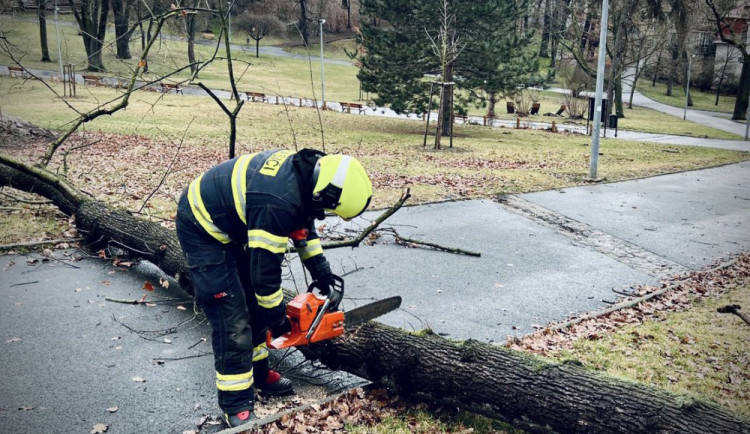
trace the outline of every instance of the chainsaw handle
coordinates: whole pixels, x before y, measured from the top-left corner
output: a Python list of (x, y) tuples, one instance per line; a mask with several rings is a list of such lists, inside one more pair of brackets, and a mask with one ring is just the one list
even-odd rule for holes
[[(327, 297), (330, 301), (329, 310), (331, 311), (338, 310), (339, 306), (344, 294), (344, 279), (338, 275), (332, 274), (333, 285), (328, 287), (329, 291)], [(325, 289), (325, 287), (320, 281), (316, 280), (309, 285), (307, 292), (311, 293), (317, 288), (319, 292)]]

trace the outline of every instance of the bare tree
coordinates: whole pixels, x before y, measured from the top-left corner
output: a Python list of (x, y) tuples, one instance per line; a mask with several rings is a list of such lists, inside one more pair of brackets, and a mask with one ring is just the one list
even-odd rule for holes
[(272, 15), (256, 15), (246, 10), (242, 15), (239, 16), (235, 22), (235, 27), (247, 33), (249, 37), (255, 41), (256, 58), (259, 57), (259, 44), (262, 39), (267, 36), (278, 32), (282, 29), (283, 25), (279, 19)]
[(102, 55), (102, 51), (106, 33), (107, 19), (109, 12), (109, 0), (69, 0), (77, 23), (80, 29), (83, 42), (87, 56), (87, 70), (97, 72), (105, 70)]
[(748, 20), (747, 11), (734, 9), (737, 3), (723, 0), (705, 0), (708, 6), (721, 41), (737, 49), (741, 57), (742, 68), (737, 89), (736, 100), (732, 120), (746, 120), (750, 90), (750, 52), (747, 44)]

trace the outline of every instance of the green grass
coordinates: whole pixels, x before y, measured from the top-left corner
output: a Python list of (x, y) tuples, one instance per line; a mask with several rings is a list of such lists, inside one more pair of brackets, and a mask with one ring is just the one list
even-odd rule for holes
[(721, 314), (716, 311), (717, 307), (733, 304), (750, 306), (750, 286), (746, 285), (726, 293), (720, 297), (699, 299), (689, 311), (660, 313), (655, 320), (649, 320), (639, 325), (629, 325), (596, 341), (583, 339), (576, 341), (572, 350), (559, 353), (553, 357), (559, 359), (572, 358), (579, 360), (592, 369), (604, 371), (611, 375), (656, 386), (671, 391), (710, 400), (739, 413), (750, 416), (750, 389), (746, 386), (750, 380), (750, 355), (747, 351), (749, 343), (747, 329), (738, 317), (728, 314)]
[[(319, 46), (313, 45), (309, 51), (312, 57), (309, 61), (267, 56), (255, 58), (252, 44), (247, 51), (235, 50), (233, 62), (238, 89), (242, 91), (262, 92), (271, 95), (295, 96), (310, 98), (321, 98), (320, 68), (316, 60)], [(739, 136), (687, 121), (680, 121), (672, 116), (646, 109), (637, 108), (633, 110), (626, 110), (626, 118), (620, 120), (620, 128), (636, 131), (725, 139), (739, 139)], [(0, 22), (6, 35), (16, 47), (15, 53), (26, 67), (33, 68), (58, 70), (57, 62), (45, 63), (38, 60), (41, 56), (38, 41), (38, 24), (2, 16)], [(162, 39), (154, 47), (149, 58), (150, 72), (139, 78), (146, 80), (158, 80), (161, 76), (169, 74), (186, 62), (185, 42)], [(325, 69), (326, 81), (326, 99), (330, 101), (357, 101), (359, 97), (359, 83), (356, 77), (357, 70), (354, 66), (328, 64)], [(84, 71), (86, 64), (86, 58), (80, 38), (77, 34), (74, 26), (60, 26), (64, 62), (73, 64), (78, 72)], [(125, 78), (135, 66), (140, 52), (140, 42), (135, 38), (131, 44), (132, 60), (123, 61), (115, 58), (113, 45), (107, 45), (104, 52), (104, 62), (108, 72), (103, 74)], [(200, 82), (213, 89), (230, 89), (225, 61), (219, 60), (202, 70), (195, 82)], [(540, 113), (555, 112), (563, 102), (563, 95), (548, 91), (539, 92), (541, 107)], [(345, 58), (344, 48), (350, 50), (354, 48), (352, 39), (344, 39), (326, 44), (326, 57)], [(196, 57), (204, 62), (214, 54), (214, 46), (195, 45)], [(56, 35), (54, 23), (50, 20), (48, 24), (49, 44), (52, 58), (56, 59)], [(516, 119), (505, 112), (505, 103), (502, 99), (497, 105), (496, 114), (503, 119)], [(169, 76), (168, 81), (185, 81), (191, 77), (188, 70)], [(486, 108), (470, 107), (469, 114), (482, 117), (486, 112)], [(233, 41), (240, 44), (246, 36), (240, 32), (233, 32)], [(6, 53), (0, 53), (0, 64), (12, 64), (11, 60)], [(179, 35), (179, 28), (172, 24), (164, 30)], [(308, 49), (296, 46), (291, 51), (306, 54)], [(529, 119), (543, 121), (551, 121), (549, 117), (537, 116)], [(264, 40), (264, 44), (282, 42), (279, 38)], [(72, 17), (64, 15), (63, 20), (72, 24)], [(557, 122), (565, 122), (570, 120), (558, 118)]]
[[(583, 184), (588, 173), (590, 138), (584, 136), (466, 125), (455, 127), (454, 148), (437, 152), (432, 150), (432, 136), (426, 149), (422, 147), (424, 124), (420, 121), (385, 118), (256, 103), (245, 103), (238, 118), (237, 145), (239, 153), (275, 147), (320, 147), (323, 139), (327, 152), (345, 152), (358, 156), (372, 174), (376, 189), (373, 205), (381, 208), (394, 203), (406, 186), (412, 189), (412, 204), (445, 200), (490, 197), (501, 194), (563, 188)], [(143, 138), (144, 142), (172, 144), (164, 148), (169, 156), (176, 143), (185, 140), (185, 151), (196, 164), (171, 176), (167, 186), (177, 190), (200, 172), (226, 157), (229, 124), (223, 113), (210, 98), (199, 96), (136, 92), (128, 109), (86, 124), (85, 131), (117, 134), (127, 138), (128, 143)], [(602, 139), (599, 174), (609, 182), (718, 165), (747, 160), (750, 156), (746, 153), (704, 148), (671, 146)], [(39, 82), (2, 78), (0, 82), (1, 111), (51, 129), (63, 129), (74, 116), (73, 112)], [(80, 111), (86, 111), (119, 95), (114, 89), (79, 85), (78, 96), (66, 101)], [(134, 145), (111, 149), (109, 142), (98, 145), (112, 154), (114, 163), (102, 168), (116, 174), (135, 172), (132, 161), (138, 161), (141, 149)], [(70, 160), (76, 170), (85, 171), (95, 162), (88, 153), (74, 153)], [(146, 174), (132, 174), (131, 177), (157, 181), (162, 169), (157, 167)], [(123, 204), (127, 209), (140, 202), (126, 199)], [(120, 172), (115, 168), (119, 158), (125, 163)], [(148, 193), (148, 187), (141, 187), (140, 196)], [(324, 133), (321, 139), (321, 121)]]
[[(638, 84), (637, 89), (645, 96), (656, 101), (676, 107), (684, 107), (686, 98), (684, 87), (678, 84), (674, 85), (671, 96), (666, 96), (667, 88), (667, 84), (657, 83), (653, 87), (650, 80), (640, 80)], [(726, 113), (733, 113), (736, 99), (734, 95), (720, 95), (719, 104), (715, 106), (715, 100), (716, 96), (714, 92), (703, 92), (697, 89), (691, 87), (690, 93), (693, 100), (693, 105), (691, 109), (721, 112)]]
[[(689, 121), (685, 121), (674, 116), (647, 108), (637, 107), (629, 110), (626, 105), (624, 117), (619, 119), (618, 125), (619, 129), (639, 132), (667, 134), (694, 137), (733, 140), (741, 140), (741, 136)], [(550, 123), (554, 119), (558, 124), (569, 123), (586, 126), (586, 119), (570, 120), (566, 111), (564, 117), (547, 117), (542, 114), (556, 112), (565, 101), (564, 95), (550, 91), (535, 92), (541, 105), (539, 116), (530, 116), (521, 119), (536, 122), (545, 122)], [(495, 113), (498, 119), (515, 120), (517, 116), (513, 114), (508, 114), (506, 110), (506, 100), (502, 99), (496, 103)], [(487, 112), (487, 108), (471, 106), (468, 114), (475, 116), (484, 116)]]
[[(239, 91), (255, 91), (274, 95), (311, 97), (321, 97), (320, 68), (314, 58), (310, 61), (268, 56), (255, 57), (253, 45), (247, 51), (233, 50), (234, 73)], [(59, 71), (56, 48), (57, 41), (54, 25), (48, 23), (50, 54), (54, 61), (50, 63), (40, 62), (41, 54), (38, 42), (38, 25), (34, 22), (14, 20), (4, 16), (0, 21), (6, 35), (16, 48), (14, 56), (27, 68)], [(170, 74), (166, 80), (179, 82), (191, 79), (189, 69), (170, 76), (180, 65), (187, 64), (186, 42), (163, 39), (154, 44), (149, 56), (149, 73), (141, 75), (141, 79), (151, 81)], [(346, 65), (326, 65), (325, 73), (326, 83), (326, 99), (330, 101), (356, 101), (359, 94), (359, 84), (356, 78), (356, 68)], [(73, 26), (60, 26), (61, 39), (64, 63), (73, 64), (77, 72), (82, 73), (87, 65), (85, 52), (81, 40)], [(103, 59), (107, 72), (98, 75), (128, 78), (135, 67), (141, 54), (140, 41), (134, 40), (131, 44), (132, 60), (115, 59), (114, 45), (107, 45), (103, 53)], [(230, 89), (226, 61), (218, 60), (208, 66), (199, 73), (197, 80), (212, 89)], [(197, 61), (205, 61), (213, 55), (215, 46), (195, 45)], [(14, 64), (7, 53), (0, 52), (0, 64)], [(219, 57), (225, 54), (220, 50)]]

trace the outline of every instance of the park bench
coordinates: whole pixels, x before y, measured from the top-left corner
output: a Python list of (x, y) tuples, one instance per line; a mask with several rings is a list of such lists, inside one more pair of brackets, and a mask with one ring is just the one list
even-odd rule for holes
[(179, 84), (160, 82), (160, 85), (162, 93), (168, 93), (171, 91), (175, 91), (173, 92), (177, 93), (183, 94), (182, 88)]
[(462, 123), (465, 124), (468, 122), (468, 116), (463, 114), (457, 113), (453, 113), (454, 122), (457, 118), (458, 119), (462, 120)]
[(267, 102), (268, 100), (265, 94), (263, 93), (256, 92), (252, 92), (246, 91), (248, 92), (244, 92), (248, 101), (257, 102)]
[(557, 112), (553, 113), (545, 113), (544, 116), (553, 116), (555, 117), (562, 116), (563, 113), (566, 109), (567, 108), (565, 104), (562, 104), (560, 108)]
[(366, 110), (364, 106), (360, 103), (340, 102), (341, 107), (343, 112), (351, 113), (351, 110), (354, 109), (358, 110), (358, 113), (361, 114)]
[(16, 66), (8, 66), (9, 74), (10, 78), (16, 78), (18, 77), (23, 78), (27, 78), (27, 74), (25, 70), (23, 68)]
[(101, 78), (95, 75), (82, 75), (83, 81), (84, 81), (84, 85), (103, 86), (104, 86), (104, 83)]

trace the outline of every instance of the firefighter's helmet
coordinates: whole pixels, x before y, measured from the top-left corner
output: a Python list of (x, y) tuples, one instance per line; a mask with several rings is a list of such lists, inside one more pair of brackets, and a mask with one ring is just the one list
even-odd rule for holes
[(369, 204), (372, 196), (372, 184), (362, 165), (356, 158), (346, 155), (325, 155), (318, 160), (315, 167), (315, 178), (313, 192), (314, 201), (323, 209), (334, 213), (345, 219), (350, 219), (362, 214)]

